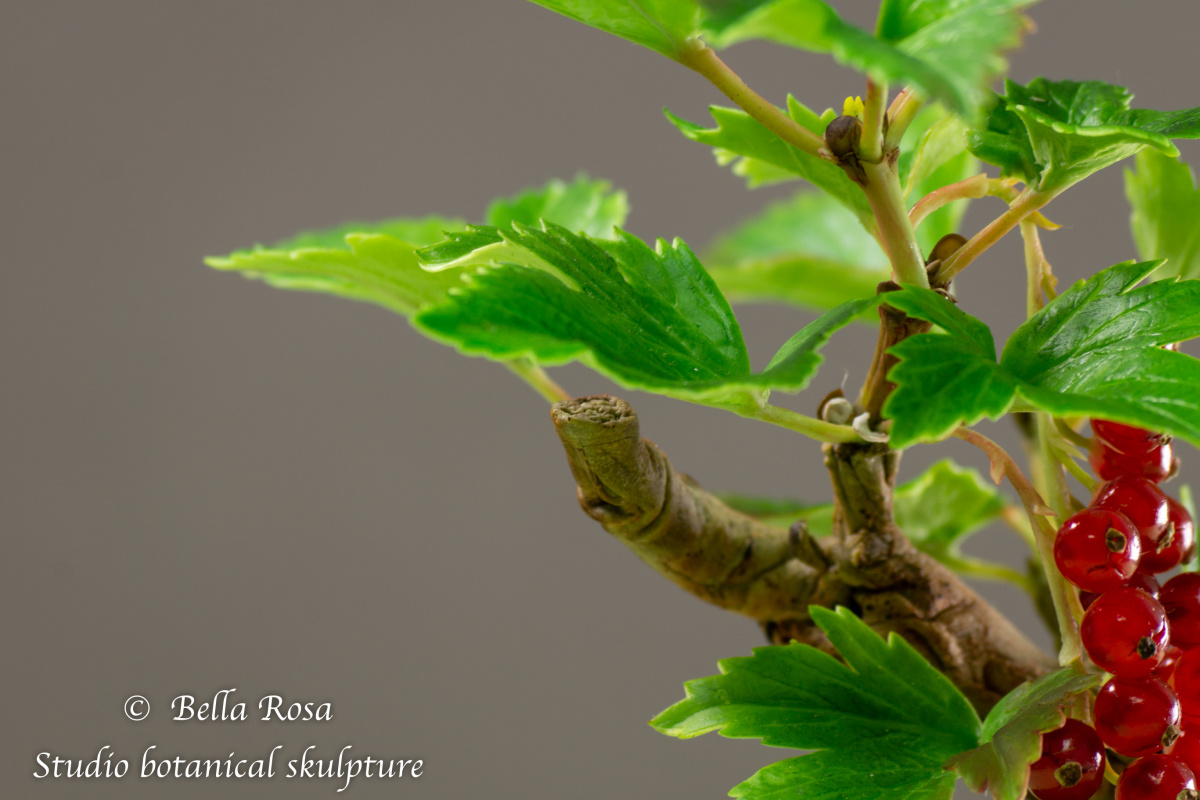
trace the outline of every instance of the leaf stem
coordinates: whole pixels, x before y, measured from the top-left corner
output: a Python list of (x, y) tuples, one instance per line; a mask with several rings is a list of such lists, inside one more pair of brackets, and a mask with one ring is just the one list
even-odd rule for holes
[(930, 287), (924, 261), (917, 243), (913, 226), (909, 218), (895, 167), (886, 160), (879, 163), (860, 162), (866, 179), (863, 187), (876, 219), (882, 244), (890, 262), (897, 283), (924, 288)]
[(502, 362), (508, 369), (521, 378), (544, 398), (551, 403), (568, 401), (573, 398), (547, 374), (544, 369), (529, 358), (523, 357)]
[(883, 133), (888, 92), (888, 85), (886, 81), (878, 82), (868, 77), (866, 97), (864, 101), (863, 126), (859, 147), (859, 155), (861, 160), (873, 163), (878, 162), (883, 158), (884, 148)]
[(1040, 192), (1028, 187), (1017, 197), (1006, 211), (974, 236), (961, 248), (945, 262), (939, 275), (948, 282), (979, 256), (1013, 229), (1023, 220), (1050, 202), (1056, 194), (1051, 192)]
[(741, 416), (773, 424), (802, 434), (816, 440), (829, 443), (863, 443), (861, 436), (850, 426), (834, 424), (800, 414), (785, 408), (765, 404), (760, 406), (740, 405), (718, 406), (727, 409)]
[(756, 120), (785, 141), (811, 155), (826, 158), (821, 152), (824, 143), (821, 137), (797, 123), (781, 110), (755, 92), (717, 56), (714, 50), (705, 46), (697, 46), (679, 56), (679, 62), (705, 77), (724, 94)]
[(940, 559), (949, 567), (960, 574), (970, 577), (1008, 582), (1023, 590), (1032, 597), (1036, 595), (1037, 589), (1031, 577), (1008, 566), (976, 558), (964, 556), (944, 556)]
[(1001, 476), (1007, 477), (1021, 499), (1034, 532), (1037, 549), (1042, 561), (1053, 602), (1063, 644), (1059, 654), (1059, 663), (1065, 666), (1077, 661), (1083, 652), (1079, 632), (1078, 620), (1082, 617), (1082, 608), (1078, 596), (1056, 568), (1053, 552), (1056, 531), (1045, 518), (1048, 509), (1037, 491), (1010, 456), (997, 444), (981, 434), (968, 428), (959, 427), (953, 435), (978, 446), (987, 453), (992, 465), (992, 478), (998, 482)]
[(986, 173), (981, 173), (962, 181), (942, 187), (931, 192), (917, 202), (909, 212), (909, 218), (914, 230), (930, 214), (950, 202), (958, 200), (984, 198), (988, 193), (988, 178)]
[(897, 94), (890, 106), (887, 113), (887, 127), (884, 136), (884, 152), (898, 147), (903, 136), (909, 126), (924, 105), (924, 101), (915, 95), (911, 87), (907, 87)]

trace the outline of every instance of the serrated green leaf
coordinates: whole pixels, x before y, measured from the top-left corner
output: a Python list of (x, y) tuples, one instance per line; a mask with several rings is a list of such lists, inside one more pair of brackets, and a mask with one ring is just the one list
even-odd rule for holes
[(706, 40), (717, 48), (752, 39), (763, 39), (815, 52), (829, 52), (840, 62), (893, 82), (910, 84), (965, 116), (972, 116), (980, 101), (982, 88), (991, 77), (1003, 72), (1007, 64), (1000, 53), (1017, 45), (1027, 25), (1018, 12), (1034, 0), (943, 0), (939, 2), (904, 0), (883, 5), (877, 38), (845, 22), (821, 0), (766, 0), (731, 4), (738, 11), (704, 23)]
[(756, 396), (769, 388), (796, 392), (808, 383), (822, 359), (817, 351), (834, 331), (876, 301), (872, 298), (843, 305), (815, 321), (786, 342), (764, 372), (752, 374), (740, 328), (724, 297), (686, 244), (659, 242), (656, 250), (620, 230), (615, 240), (590, 239), (551, 225), (539, 230), (517, 224), (512, 230), (478, 227), (453, 236), (449, 242), (423, 250), (420, 258), (431, 268), (477, 270), (442, 302), (419, 313), (413, 322), (429, 335), (454, 345), (463, 353), (499, 359), (526, 357), (547, 366), (579, 360), (623, 385), (717, 404), (735, 395)]
[(1028, 785), (1029, 766), (1041, 756), (1042, 734), (1060, 728), (1066, 721), (1064, 709), (1076, 696), (1097, 686), (1103, 679), (1098, 675), (1082, 675), (1068, 667), (1023, 685), (1008, 694), (992, 710), (984, 721), (981, 747), (953, 756), (948, 763), (975, 792), (987, 792), (997, 800), (1020, 800), (1025, 796)]
[[(240, 272), (279, 288), (319, 292), (376, 303), (408, 317), (420, 307), (443, 301), (449, 290), (462, 285), (462, 269), (433, 272), (422, 269), (414, 251), (444, 240), (449, 232), (462, 231), (468, 227), (461, 219), (431, 216), (417, 219), (396, 219), (379, 222), (352, 222), (327, 230), (303, 233), (267, 248), (259, 247), (205, 260), (213, 268)], [(578, 175), (571, 184), (554, 179), (541, 188), (526, 190), (511, 198), (494, 201), (486, 213), (489, 220), (535, 224), (543, 218), (566, 228), (611, 237), (614, 227), (623, 223), (629, 208), (624, 192), (613, 191), (609, 182)]]
[(381, 235), (404, 242), (418, 248), (428, 246), (445, 238), (445, 232), (464, 229), (466, 222), (461, 219), (433, 215), (421, 218), (404, 218), (373, 222), (353, 221), (325, 230), (304, 232), (272, 245), (267, 249), (279, 251), (290, 251), (302, 249), (331, 249), (349, 251), (353, 249), (346, 238), (352, 234), (365, 235)]
[(942, 765), (904, 749), (902, 744), (886, 737), (880, 741), (868, 741), (853, 750), (822, 751), (773, 763), (730, 791), (730, 796), (747, 800), (866, 800), (950, 800), (954, 795), (955, 774), (943, 769)]
[(1016, 330), (1004, 348), (998, 365), (991, 353), (991, 338), (984, 325), (929, 290), (908, 289), (888, 295), (888, 303), (942, 327), (947, 333), (922, 334), (905, 340), (889, 351), (901, 359), (888, 376), (898, 384), (883, 411), (893, 418), (891, 441), (895, 447), (942, 438), (960, 424), (971, 424), (985, 416), (995, 418), (1007, 411), (1018, 396), (1028, 404), (1057, 416), (1092, 416), (1169, 432), (1197, 443), (1200, 439), (1200, 362), (1190, 356), (1162, 349), (1162, 345), (1200, 336), (1200, 281), (1158, 282), (1134, 288), (1157, 264), (1124, 262), (1077, 283)]
[(849, 300), (873, 296), (878, 283), (890, 279), (890, 267), (880, 247), (851, 214), (827, 195), (804, 191), (795, 197), (769, 205), (764, 212), (717, 239), (705, 255), (704, 262), (723, 293), (733, 302), (786, 302), (811, 308), (827, 309)]
[(891, 441), (898, 449), (917, 441), (942, 439), (961, 424), (971, 425), (986, 416), (995, 419), (1007, 411), (1015, 398), (1015, 387), (1009, 377), (996, 367), (994, 341), (986, 325), (960, 310), (942, 296), (929, 290), (890, 292), (887, 303), (912, 316), (927, 320), (942, 328), (944, 333), (927, 333), (908, 338), (888, 351), (900, 359), (890, 372), (888, 378), (898, 384), (885, 404), (884, 413), (893, 419)]
[[(805, 152), (781, 139), (744, 111), (712, 105), (710, 112), (716, 124), (715, 128), (707, 129), (679, 118), (665, 110), (666, 116), (687, 138), (715, 148), (722, 163), (733, 163), (735, 173), (746, 176), (751, 186), (797, 177), (806, 180), (827, 192), (853, 213), (869, 232), (875, 229), (874, 216), (864, 192), (847, 175), (841, 167)], [(789, 96), (787, 115), (802, 126), (820, 136), (834, 116), (832, 112), (819, 116)]]
[(1025, 86), (1007, 80), (1005, 97), (998, 97), (983, 127), (968, 134), (968, 146), (975, 155), (986, 162), (1000, 167), (1003, 175), (1018, 177), (1044, 193), (1057, 193), (1097, 171), (1149, 147), (1173, 156), (1179, 154), (1171, 139), (1200, 137), (1200, 107), (1170, 112), (1129, 109), (1133, 96), (1124, 88), (1097, 81), (1050, 81), (1038, 77)]
[(1166, 263), (1153, 276), (1157, 280), (1179, 277), (1192, 279), (1200, 277), (1200, 191), (1196, 187), (1191, 168), (1182, 161), (1152, 149), (1144, 149), (1136, 155), (1136, 171), (1125, 170), (1126, 195), (1132, 209), (1131, 224), (1134, 239), (1142, 260), (1166, 259)]
[[(489, 206), (484, 219), (485, 225), (500, 228), (508, 228), (515, 222), (533, 226), (544, 219), (571, 231), (599, 238), (613, 238), (616, 228), (624, 224), (629, 212), (629, 204), (625, 191), (613, 191), (608, 181), (590, 179), (580, 174), (569, 184), (560, 180), (551, 180), (544, 187), (524, 191), (513, 197), (496, 200)], [(421, 243), (425, 247), (438, 240)]]
[(811, 607), (811, 616), (840, 654), (842, 662), (806, 644), (756, 648), (752, 657), (721, 660), (719, 675), (686, 683), (687, 697), (652, 720), (651, 725), (665, 734), (687, 739), (716, 730), (727, 737), (760, 739), (766, 745), (823, 751), (776, 764), (735, 789), (735, 797), (767, 798), (801, 788), (802, 795), (859, 797), (863, 782), (895, 787), (905, 797), (944, 797), (946, 779), (941, 765), (952, 755), (977, 746), (980, 722), (969, 702), (954, 685), (895, 633), (885, 641), (848, 610)]
[(698, 34), (701, 11), (695, 0), (530, 0), (537, 4), (573, 19), (656, 51), (675, 60), (685, 51), (688, 39)]
[[(302, 247), (295, 249), (260, 249), (235, 252), (229, 256), (208, 258), (205, 263), (216, 269), (241, 272), (247, 277), (260, 279), (278, 288), (319, 292), (375, 303), (407, 316), (421, 306), (436, 302), (446, 296), (448, 291), (461, 283), (461, 270), (431, 273), (421, 269), (413, 245), (383, 234), (345, 234), (340, 228), (336, 234), (342, 236), (342, 246)], [(321, 241), (320, 235), (312, 235), (309, 241)]]

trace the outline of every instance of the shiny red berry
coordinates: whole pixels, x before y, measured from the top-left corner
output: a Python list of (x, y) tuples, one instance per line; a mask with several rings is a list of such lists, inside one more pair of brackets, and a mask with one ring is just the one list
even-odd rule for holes
[(1195, 772), (1200, 769), (1200, 732), (1193, 732), (1186, 729), (1183, 735), (1179, 738), (1168, 752), (1173, 757), (1182, 762)]
[[(1154, 598), (1158, 599), (1161, 588), (1157, 579), (1153, 575), (1139, 570), (1136, 574), (1122, 585), (1141, 589)], [(1102, 593), (1081, 592), (1080, 595), (1082, 604), (1085, 611)]]
[(1195, 544), (1194, 526), (1190, 515), (1180, 503), (1168, 496), (1167, 500), (1168, 512), (1168, 523), (1155, 548), (1147, 550), (1143, 541), (1143, 552), (1139, 570), (1144, 572), (1159, 573), (1168, 571), (1179, 565), (1184, 559), (1190, 556)]
[(1091, 423), (1092, 429), (1097, 439), (1101, 440), (1117, 450), (1128, 453), (1135, 452), (1146, 452), (1153, 448), (1170, 441), (1170, 437), (1143, 429), (1115, 422), (1093, 419)]
[(1107, 482), (1100, 487), (1092, 503), (1093, 507), (1115, 510), (1125, 515), (1137, 528), (1141, 537), (1143, 570), (1154, 572), (1143, 566), (1148, 554), (1158, 552), (1161, 540), (1167, 530), (1169, 519), (1169, 507), (1166, 495), (1151, 482), (1141, 477), (1126, 475)]
[(1102, 594), (1085, 612), (1081, 627), (1081, 637), (1088, 655), (1100, 668), (1115, 675), (1133, 677), (1149, 675), (1162, 660), (1169, 641), (1166, 615), (1158, 601), (1141, 589), (1124, 587)]
[(1092, 592), (1104, 592), (1118, 588), (1137, 571), (1142, 550), (1136, 526), (1121, 513), (1113, 510), (1088, 508), (1067, 519), (1057, 534), (1054, 551), (1056, 564), (1065, 578), (1081, 589)]
[(1104, 480), (1112, 480), (1123, 475), (1134, 475), (1143, 477), (1156, 484), (1161, 482), (1171, 475), (1173, 468), (1173, 456), (1171, 444), (1160, 445), (1145, 452), (1122, 452), (1097, 439), (1091, 448), (1089, 454), (1089, 461), (1095, 475)]
[(1200, 573), (1190, 572), (1177, 575), (1166, 582), (1161, 591), (1159, 599), (1167, 614), (1168, 618), (1172, 643), (1183, 648), (1190, 648), (1200, 646)]
[(1152, 673), (1156, 677), (1169, 684), (1177, 661), (1184, 651), (1173, 644), (1169, 644), (1162, 660)]
[(1185, 651), (1178, 659), (1171, 676), (1170, 683), (1180, 702), (1183, 712), (1194, 717), (1200, 717), (1200, 648)]
[(1106, 745), (1122, 755), (1134, 757), (1155, 753), (1172, 744), (1180, 735), (1181, 710), (1178, 700), (1166, 683), (1152, 676), (1129, 678), (1114, 677), (1099, 690), (1094, 707), (1095, 730)]
[(1116, 786), (1116, 800), (1196, 800), (1199, 796), (1194, 773), (1187, 765), (1169, 755), (1152, 755), (1134, 762), (1122, 774)]
[(1105, 762), (1104, 746), (1095, 730), (1079, 720), (1069, 719), (1060, 729), (1043, 734), (1041, 758), (1030, 766), (1029, 789), (1039, 800), (1086, 800), (1094, 794), (1103, 782)]

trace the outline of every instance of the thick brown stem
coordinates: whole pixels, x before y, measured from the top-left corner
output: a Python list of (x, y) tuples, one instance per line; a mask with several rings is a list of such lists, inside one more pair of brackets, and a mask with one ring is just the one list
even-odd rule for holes
[(850, 587), (861, 617), (878, 632), (897, 632), (915, 646), (980, 708), (987, 709), (1011, 689), (1054, 668), (1056, 663), (945, 566), (917, 550), (893, 521), (892, 495), (900, 454), (882, 445), (827, 445), (824, 455), (836, 495), (833, 536), (826, 551), (835, 565), (835, 576)]
[(838, 588), (828, 585), (825, 559), (802, 532), (768, 526), (730, 508), (674, 469), (660, 449), (640, 436), (637, 416), (627, 403), (611, 396), (596, 396), (555, 404), (551, 414), (576, 480), (581, 507), (654, 569), (690, 592), (721, 607), (749, 616), (764, 624), (785, 619), (806, 618), (809, 604), (831, 604), (841, 599)]
[(816, 541), (798, 524), (790, 532), (767, 525), (729, 508), (674, 469), (659, 448), (641, 437), (635, 411), (618, 398), (599, 396), (554, 405), (552, 416), (576, 480), (581, 507), (655, 569), (696, 596), (759, 621), (773, 642), (799, 640), (829, 650), (829, 644), (808, 618), (809, 605), (851, 607), (880, 633), (895, 631), (913, 643), (984, 711), (1015, 686), (1052, 668), (1054, 663), (944, 566), (917, 551), (892, 522), (891, 501), (898, 454), (881, 445), (826, 445), (826, 462), (834, 479), (838, 503), (834, 536)]

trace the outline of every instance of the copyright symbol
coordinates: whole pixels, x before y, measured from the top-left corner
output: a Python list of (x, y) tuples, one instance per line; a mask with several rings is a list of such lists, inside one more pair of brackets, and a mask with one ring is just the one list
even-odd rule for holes
[(125, 715), (132, 721), (139, 722), (144, 720), (149, 716), (150, 710), (150, 706), (149, 702), (145, 697), (138, 695), (134, 695), (127, 699), (124, 706)]

